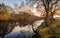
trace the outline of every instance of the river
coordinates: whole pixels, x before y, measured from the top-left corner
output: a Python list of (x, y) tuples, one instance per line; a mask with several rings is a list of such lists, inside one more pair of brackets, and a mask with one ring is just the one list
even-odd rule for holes
[[(32, 25), (28, 25), (21, 27), (18, 25), (15, 27), (14, 28), (11, 33), (10, 33), (4, 36), (6, 37), (3, 38), (32, 38), (33, 34), (35, 34), (32, 29)], [(40, 20), (38, 21), (37, 21), (33, 24), (34, 28), (35, 31), (38, 27), (38, 25), (39, 27), (44, 20)]]

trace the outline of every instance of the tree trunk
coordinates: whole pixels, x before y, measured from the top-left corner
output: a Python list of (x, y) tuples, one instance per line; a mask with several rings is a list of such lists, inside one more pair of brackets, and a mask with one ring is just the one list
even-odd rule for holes
[(51, 17), (50, 19), (51, 15), (49, 11), (49, 5), (46, 9), (45, 7), (46, 14), (45, 19), (45, 23), (47, 27), (51, 22)]
[(47, 27), (51, 22), (49, 14), (47, 14), (45, 18), (45, 23)]
[(52, 13), (51, 11), (51, 23), (54, 19), (53, 18), (54, 12)]
[(45, 8), (46, 15), (45, 18), (45, 23), (47, 27), (51, 22), (51, 17), (50, 19), (51, 14), (49, 10), (50, 10), (49, 5), (49, 4), (48, 2), (47, 4), (48, 0), (45, 5), (44, 4)]

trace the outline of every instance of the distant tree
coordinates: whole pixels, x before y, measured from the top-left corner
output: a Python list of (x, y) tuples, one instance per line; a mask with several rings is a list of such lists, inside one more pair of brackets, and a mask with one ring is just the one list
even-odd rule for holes
[(4, 3), (0, 4), (0, 9), (1, 7), (0, 12), (5, 13), (7, 13), (7, 11), (6, 7)]
[[(1, 17), (0, 18), (2, 17), (6, 20), (7, 20), (8, 16), (7, 8), (5, 4), (3, 3), (1, 4), (0, 5), (0, 9), (1, 7), (0, 12)], [(5, 17), (3, 17), (3, 16), (4, 16)]]
[(12, 8), (8, 6), (7, 6), (3, 3), (1, 3), (0, 6), (0, 34), (1, 38), (4, 38), (4, 34), (5, 35), (11, 32), (12, 31), (12, 27), (9, 27), (11, 26), (13, 25), (11, 25), (9, 26), (9, 22), (7, 22), (7, 21), (9, 17), (9, 15), (8, 10), (11, 9), (12, 11)]
[(10, 13), (14, 13), (14, 12), (13, 8), (7, 5), (6, 6), (7, 12)]

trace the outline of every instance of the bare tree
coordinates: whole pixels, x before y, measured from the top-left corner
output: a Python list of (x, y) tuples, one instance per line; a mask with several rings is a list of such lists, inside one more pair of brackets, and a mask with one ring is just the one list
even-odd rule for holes
[(53, 21), (53, 17), (55, 9), (56, 8), (54, 8), (59, 0), (41, 0), (43, 4), (45, 10), (46, 16), (45, 17), (45, 21), (46, 25), (48, 25), (52, 22), (50, 21)]
[[(31, 1), (29, 4), (31, 3), (32, 4), (34, 5), (34, 4), (37, 4), (36, 8), (40, 8), (41, 7), (45, 8), (43, 10), (45, 14), (45, 24), (48, 25), (53, 21), (53, 15), (54, 15), (54, 13), (56, 11), (56, 7), (59, 0), (33, 0), (33, 1), (32, 0), (28, 0)], [(31, 3), (32, 1), (33, 3)], [(34, 1), (36, 1), (34, 2)], [(26, 0), (27, 1), (27, 0)]]

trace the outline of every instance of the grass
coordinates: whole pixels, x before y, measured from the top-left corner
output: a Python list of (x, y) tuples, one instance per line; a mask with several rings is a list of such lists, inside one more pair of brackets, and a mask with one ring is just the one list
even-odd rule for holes
[(55, 18), (55, 20), (47, 27), (43, 24), (38, 28), (36, 32), (37, 32), (38, 36), (41, 36), (41, 38), (60, 38), (60, 18)]

